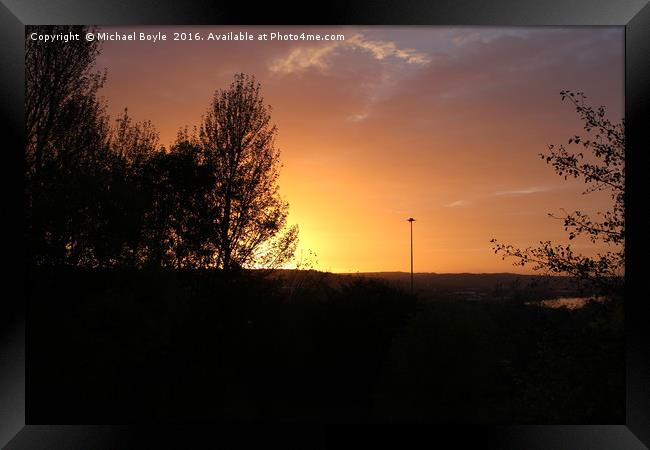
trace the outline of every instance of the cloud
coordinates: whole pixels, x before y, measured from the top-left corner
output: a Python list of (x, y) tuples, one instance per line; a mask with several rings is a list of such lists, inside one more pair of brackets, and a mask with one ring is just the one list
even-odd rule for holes
[[(474, 198), (473, 200), (484, 198), (506, 196), (511, 196), (528, 195), (537, 193), (548, 192), (550, 191), (565, 188), (560, 186), (546, 187), (537, 187), (535, 186), (527, 188), (498, 191), (492, 193), (479, 196)], [(472, 201), (461, 199), (442, 206), (448, 208), (452, 208), (461, 207), (469, 205)]]
[(495, 196), (521, 195), (525, 195), (549, 191), (553, 188), (545, 187), (531, 187), (529, 188), (519, 189), (494, 192), (492, 195)]
[(351, 122), (359, 122), (365, 120), (369, 115), (369, 113), (368, 112), (364, 112), (362, 113), (354, 114), (348, 117), (348, 120)]
[(312, 68), (324, 70), (330, 67), (332, 59), (343, 50), (360, 50), (371, 54), (373, 59), (381, 61), (393, 58), (412, 65), (425, 65), (431, 62), (430, 57), (425, 53), (410, 49), (399, 48), (395, 42), (389, 41), (367, 39), (361, 34), (356, 34), (344, 41), (338, 41), (319, 46), (299, 47), (294, 48), (285, 56), (274, 60), (268, 69), (273, 73), (282, 74), (289, 74), (303, 72)]
[[(432, 62), (415, 73), (408, 83), (402, 83), (399, 87), (400, 108), (407, 110), (441, 111), (437, 116), (439, 121), (456, 121), (462, 117), (470, 122), (496, 112), (502, 119), (509, 115), (518, 121), (539, 120), (540, 114), (548, 108), (558, 108), (559, 90), (573, 89), (598, 94), (597, 104), (616, 104), (622, 93), (621, 69), (623, 60), (621, 50), (622, 34), (603, 29), (553, 29), (522, 30), (517, 34), (496, 33), (486, 38), (487, 30), (444, 35), (439, 39), (431, 38), (432, 43), (428, 49), (422, 44), (416, 44), (418, 49), (427, 50)], [(389, 104), (386, 108), (394, 118), (395, 104)], [(382, 114), (381, 110), (375, 108), (376, 114)], [(454, 44), (455, 40), (463, 45)]]
[(444, 205), (444, 207), (452, 208), (455, 207), (465, 206), (469, 203), (465, 200), (460, 200)]
[(374, 58), (378, 60), (382, 60), (390, 57), (394, 57), (405, 61), (410, 64), (425, 65), (431, 61), (427, 54), (413, 49), (399, 49), (395, 43), (390, 41), (371, 40), (367, 40), (360, 34), (352, 36), (348, 41), (344, 41), (346, 45), (365, 50), (373, 54)]
[(337, 42), (325, 46), (315, 47), (299, 47), (292, 49), (286, 57), (275, 59), (269, 68), (272, 73), (287, 74), (304, 71), (310, 68), (324, 69), (329, 66), (328, 60), (335, 52), (338, 46)]

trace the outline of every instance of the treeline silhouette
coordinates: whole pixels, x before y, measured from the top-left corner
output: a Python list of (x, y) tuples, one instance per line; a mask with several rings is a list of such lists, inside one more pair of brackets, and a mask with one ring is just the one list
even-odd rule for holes
[[(229, 270), (244, 267), (278, 267), (292, 258), (298, 238), (297, 226), (287, 226), (288, 205), (280, 196), (277, 184), (280, 164), (279, 153), (274, 143), (277, 129), (270, 121), (270, 107), (264, 104), (260, 84), (251, 76), (236, 74), (230, 88), (216, 91), (200, 125), (192, 130), (180, 130), (174, 143), (167, 149), (160, 146), (157, 131), (151, 122), (133, 122), (126, 111), (112, 125), (98, 94), (108, 75), (94, 72), (95, 59), (100, 50), (99, 43), (83, 41), (46, 43), (26, 38), (27, 224), (30, 261), (31, 265), (55, 267), (67, 266), (97, 268), (117, 267), (216, 268)], [(83, 27), (40, 27), (40, 32), (54, 33), (72, 30), (83, 34)]]

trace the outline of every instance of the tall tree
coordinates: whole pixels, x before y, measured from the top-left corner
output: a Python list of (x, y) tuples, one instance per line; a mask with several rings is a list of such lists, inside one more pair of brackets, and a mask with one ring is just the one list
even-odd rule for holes
[(606, 116), (606, 109), (602, 106), (595, 108), (585, 103), (586, 96), (580, 92), (561, 91), (562, 100), (568, 100), (573, 104), (578, 115), (584, 123), (585, 136), (576, 135), (568, 140), (568, 145), (578, 147), (578, 151), (571, 151), (563, 145), (549, 145), (549, 153), (539, 155), (545, 162), (552, 165), (559, 176), (582, 179), (588, 186), (583, 195), (598, 191), (608, 191), (612, 202), (610, 210), (597, 213), (597, 219), (582, 211), (576, 211), (562, 216), (548, 215), (562, 219), (570, 241), (579, 236), (587, 236), (591, 242), (604, 244), (608, 250), (591, 258), (574, 252), (570, 245), (554, 245), (549, 241), (540, 241), (540, 246), (520, 249), (508, 244), (502, 244), (492, 238), (495, 253), (501, 253), (503, 258), (513, 257), (516, 265), (532, 265), (534, 270), (542, 270), (550, 273), (567, 275), (589, 282), (605, 294), (621, 294), (624, 282), (625, 254), (625, 128), (624, 119), (617, 123), (612, 123)]
[(147, 258), (147, 238), (145, 230), (147, 217), (155, 207), (154, 200), (155, 194), (154, 189), (155, 185), (151, 182), (157, 175), (151, 172), (155, 168), (151, 162), (164, 153), (163, 147), (159, 143), (159, 134), (150, 121), (134, 122), (125, 107), (124, 113), (115, 120), (115, 125), (110, 131), (110, 163), (103, 179), (104, 187), (98, 194), (97, 201), (101, 208), (101, 215), (97, 218), (95, 238), (91, 243), (96, 256), (97, 265), (104, 266), (141, 267)]
[(47, 42), (30, 39), (31, 33), (49, 34), (84, 33), (86, 28), (78, 26), (31, 26), (26, 29), (25, 44), (26, 106), (26, 189), (28, 242), (36, 264), (75, 264), (89, 257), (81, 244), (92, 226), (93, 214), (92, 186), (101, 179), (98, 172), (104, 169), (109, 160), (107, 156), (108, 123), (104, 104), (98, 100), (97, 93), (105, 81), (105, 74), (94, 70), (95, 59), (99, 51), (99, 43), (84, 40), (64, 42), (60, 41)]
[(197, 140), (202, 152), (211, 168), (215, 181), (211, 196), (215, 217), (214, 223), (216, 230), (211, 239), (214, 249), (214, 265), (221, 268), (248, 267), (259, 266), (272, 267), (281, 265), (292, 257), (297, 243), (298, 231), (296, 226), (286, 228), (288, 205), (280, 196), (277, 183), (280, 169), (279, 151), (275, 146), (277, 127), (270, 122), (270, 107), (264, 104), (260, 85), (255, 79), (244, 74), (237, 74), (229, 89), (217, 91), (200, 126)]

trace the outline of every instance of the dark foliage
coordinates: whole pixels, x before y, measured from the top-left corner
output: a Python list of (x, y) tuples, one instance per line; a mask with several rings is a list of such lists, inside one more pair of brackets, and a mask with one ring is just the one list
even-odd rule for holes
[(292, 278), (268, 278), (255, 271), (243, 271), (236, 275), (221, 272), (186, 270), (84, 270), (74, 268), (36, 271), (30, 285), (28, 390), (29, 420), (34, 423), (79, 423), (160, 421), (270, 420), (324, 421), (330, 423), (377, 421), (480, 423), (622, 423), (624, 418), (624, 362), (622, 309), (614, 303), (592, 304), (576, 311), (549, 309), (515, 303), (444, 301), (418, 303), (411, 295), (376, 281), (308, 273), (298, 289), (289, 289)]
[(338, 287), (317, 286), (321, 300), (309, 302), (310, 283), (319, 283), (318, 277), (306, 282), (290, 302), (282, 280), (261, 277), (257, 272), (242, 271), (238, 274), (211, 271), (87, 270), (38, 270), (31, 281), (28, 384), (31, 419), (35, 422), (58, 420), (68, 423), (156, 420), (186, 421), (219, 419), (304, 418), (331, 414), (331, 419), (356, 411), (361, 418), (367, 415), (373, 383), (390, 342), (414, 311), (413, 298), (376, 281), (353, 281)]

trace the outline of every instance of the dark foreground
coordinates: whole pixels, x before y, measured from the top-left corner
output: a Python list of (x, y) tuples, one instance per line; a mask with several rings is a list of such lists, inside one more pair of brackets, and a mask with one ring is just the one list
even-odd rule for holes
[(261, 277), (258, 272), (226, 277), (216, 272), (77, 271), (33, 272), (29, 287), (27, 370), (27, 423), (73, 423), (196, 422), (234, 420), (315, 421), (328, 423), (405, 421), (412, 422), (508, 424), (623, 424), (625, 400), (623, 314), (620, 304), (592, 304), (574, 311), (533, 307), (514, 302), (423, 301), (379, 280), (334, 276), (316, 272), (278, 278)]

